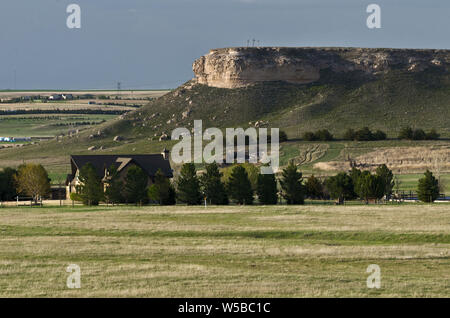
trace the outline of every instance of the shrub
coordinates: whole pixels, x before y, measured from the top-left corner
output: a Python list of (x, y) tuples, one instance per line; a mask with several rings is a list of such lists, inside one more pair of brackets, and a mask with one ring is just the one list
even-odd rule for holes
[(316, 135), (317, 140), (324, 141), (332, 141), (334, 139), (333, 136), (328, 130), (325, 129), (317, 131), (315, 135)]
[(70, 198), (72, 201), (81, 202), (82, 200), (82, 198), (80, 194), (74, 192), (70, 194)]
[(426, 134), (426, 139), (429, 140), (438, 140), (440, 136), (441, 135), (437, 133), (435, 129), (432, 129), (431, 131)]
[(356, 131), (352, 129), (348, 129), (344, 134), (344, 140), (364, 141), (385, 140), (387, 137), (386, 133), (380, 130), (378, 130), (374, 133), (367, 127), (365, 127), (361, 129)]
[(303, 140), (308, 141), (315, 141), (317, 140), (315, 134), (312, 132), (305, 132), (302, 137)]
[(286, 132), (280, 130), (279, 133), (279, 142), (284, 142), (288, 141), (288, 137), (286, 133)]
[(413, 134), (412, 139), (415, 140), (424, 140), (426, 139), (426, 135), (424, 131), (421, 129), (417, 129), (413, 131)]
[(403, 127), (400, 131), (398, 138), (401, 139), (405, 139), (412, 140), (413, 138), (413, 131), (411, 127)]
[(354, 129), (348, 128), (350, 129), (347, 129), (343, 136), (344, 140), (355, 140), (356, 138), (356, 133)]
[(303, 140), (308, 141), (331, 141), (334, 139), (333, 136), (328, 130), (324, 129), (323, 130), (319, 130), (314, 133), (315, 132), (305, 132), (303, 135)]
[(372, 133), (368, 127), (364, 127), (356, 132), (355, 139), (355, 140), (360, 141), (370, 141), (374, 140), (374, 137)]
[(380, 130), (378, 130), (373, 134), (374, 140), (386, 140), (387, 138), (387, 134), (384, 132)]

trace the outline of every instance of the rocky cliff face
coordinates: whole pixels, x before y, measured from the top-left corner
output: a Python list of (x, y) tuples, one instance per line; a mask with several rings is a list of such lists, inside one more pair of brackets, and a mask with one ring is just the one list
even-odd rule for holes
[(282, 81), (299, 84), (311, 83), (320, 80), (321, 71), (327, 69), (337, 73), (360, 71), (372, 76), (395, 69), (399, 69), (406, 72), (420, 72), (433, 67), (440, 68), (448, 72), (450, 68), (450, 50), (428, 50), (394, 49), (342, 48), (278, 48), (274, 47), (256, 48), (244, 48), (228, 48), (211, 50), (209, 54), (205, 55), (194, 62), (193, 67), (196, 82), (213, 87), (226, 88), (236, 88), (248, 86), (259, 82), (276, 81)]

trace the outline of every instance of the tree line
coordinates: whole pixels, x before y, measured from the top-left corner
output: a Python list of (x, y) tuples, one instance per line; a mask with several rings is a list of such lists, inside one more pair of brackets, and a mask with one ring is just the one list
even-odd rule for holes
[[(363, 128), (356, 130), (352, 128), (347, 129), (343, 135), (341, 140), (358, 141), (378, 141), (387, 139), (387, 134), (381, 130), (372, 131), (367, 127), (363, 127)], [(434, 128), (427, 132), (422, 129), (413, 129), (410, 127), (403, 127), (401, 130), (397, 138), (401, 140), (439, 140), (440, 135)], [(331, 141), (335, 140), (334, 135), (326, 129), (322, 129), (314, 132), (310, 130), (302, 134), (302, 139), (306, 141)], [(289, 139), (284, 132), (284, 141)]]
[[(80, 169), (79, 178), (80, 183), (70, 197), (74, 201), (79, 201), (86, 205), (98, 205), (101, 201), (112, 205), (122, 203), (141, 205), (151, 203), (163, 205), (173, 205), (177, 203), (196, 205), (207, 203), (217, 205), (226, 205), (232, 202), (242, 205), (252, 205), (256, 196), (260, 204), (269, 205), (280, 203), (282, 198), (287, 204), (304, 204), (305, 198), (316, 199), (335, 199), (337, 203), (341, 204), (348, 200), (362, 199), (367, 203), (372, 200), (391, 199), (394, 185), (393, 172), (385, 165), (379, 166), (374, 173), (353, 168), (350, 172), (341, 172), (322, 181), (313, 175), (305, 180), (295, 164), (291, 163), (282, 172), (280, 178), (273, 174), (261, 174), (259, 168), (251, 164), (240, 164), (222, 170), (214, 163), (206, 165), (204, 173), (199, 176), (193, 163), (184, 164), (176, 181), (172, 182), (159, 169), (148, 187), (148, 176), (138, 165), (129, 168), (125, 177), (121, 178), (115, 166), (111, 166), (105, 179), (99, 177), (93, 165), (88, 163)], [(27, 195), (36, 203), (50, 193), (50, 180), (44, 166), (35, 164), (22, 164), (18, 169), (6, 168), (0, 171), (0, 201), (12, 201), (19, 195)], [(424, 202), (434, 202), (439, 196), (439, 182), (428, 169), (418, 183), (418, 199)]]
[[(152, 185), (147, 187), (148, 177), (140, 167), (134, 166), (129, 169), (124, 180), (120, 180), (115, 168), (111, 167), (105, 192), (102, 184), (93, 167), (88, 164), (80, 170), (80, 185), (72, 199), (82, 202), (87, 205), (94, 205), (104, 202), (112, 204), (131, 203), (140, 205), (148, 203), (156, 203), (162, 205), (173, 205), (177, 203), (182, 203), (190, 205), (199, 205), (205, 203), (217, 205), (226, 205), (232, 202), (241, 205), (252, 205), (257, 197), (260, 204), (271, 205), (279, 203), (283, 200), (288, 204), (304, 204), (306, 198), (315, 199), (334, 199), (339, 205), (348, 200), (360, 199), (367, 203), (385, 198), (387, 200), (391, 199), (394, 185), (394, 176), (391, 170), (385, 165), (379, 166), (374, 173), (353, 168), (349, 173), (342, 172), (321, 181), (313, 175), (305, 179), (295, 164), (291, 162), (282, 172), (278, 179), (275, 174), (262, 174), (257, 166), (250, 164), (240, 164), (221, 170), (216, 163), (206, 164), (204, 173), (199, 175), (193, 162), (184, 164), (176, 181), (172, 182), (159, 170)], [(426, 171), (424, 178), (420, 179), (418, 189), (419, 199), (424, 202), (432, 202), (439, 197), (439, 184), (430, 171)]]

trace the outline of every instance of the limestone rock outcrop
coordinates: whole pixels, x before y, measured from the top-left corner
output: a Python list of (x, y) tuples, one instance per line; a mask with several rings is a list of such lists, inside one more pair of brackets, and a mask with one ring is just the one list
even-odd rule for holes
[(403, 70), (407, 72), (419, 72), (432, 67), (441, 68), (448, 72), (450, 68), (450, 50), (383, 49), (357, 48), (313, 48), (251, 47), (213, 49), (208, 54), (196, 60), (193, 65), (193, 69), (195, 76), (195, 82), (213, 87), (226, 88), (237, 88), (252, 85), (259, 82), (276, 81), (283, 81), (298, 84), (305, 84), (314, 82), (319, 80), (321, 76), (321, 71), (327, 69), (337, 73), (346, 72), (361, 71), (370, 75), (374, 75), (395, 69)]

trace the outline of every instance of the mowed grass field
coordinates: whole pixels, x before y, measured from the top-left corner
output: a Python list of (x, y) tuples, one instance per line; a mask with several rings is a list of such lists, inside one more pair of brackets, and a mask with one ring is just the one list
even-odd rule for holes
[[(126, 207), (0, 208), (0, 297), (343, 297), (450, 297), (450, 206), (445, 204), (425, 205), (404, 205), (362, 206), (285, 206), (175, 207)], [(81, 269), (81, 289), (68, 289), (65, 284), (68, 276), (66, 269), (69, 264), (78, 264)], [(366, 269), (372, 263), (381, 267), (381, 289), (369, 289), (366, 284), (367, 276)]]

